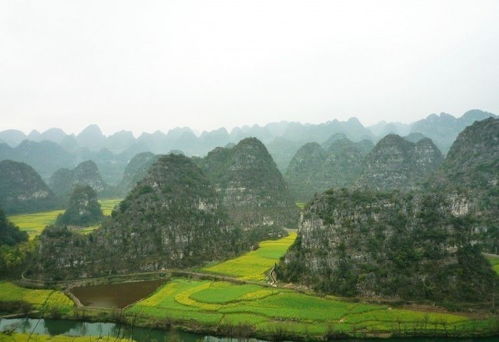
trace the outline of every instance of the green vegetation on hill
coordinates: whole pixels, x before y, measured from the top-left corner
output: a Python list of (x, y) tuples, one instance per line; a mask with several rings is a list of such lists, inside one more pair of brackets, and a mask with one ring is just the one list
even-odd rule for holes
[(0, 209), (0, 246), (5, 245), (9, 246), (13, 246), (17, 244), (28, 240), (28, 235), (26, 232), (19, 230), (19, 228), (9, 221), (5, 215), (2, 209)]
[(63, 214), (58, 217), (55, 224), (62, 225), (67, 225), (85, 227), (91, 226), (101, 222), (104, 216), (97, 198), (96, 192), (89, 185), (83, 186), (77, 185), (74, 189), (70, 197), (68, 207)]
[(432, 178), (428, 181), (428, 189), (448, 194), (453, 200), (456, 211), (470, 217), (469, 226), (476, 232), (475, 239), (478, 244), (484, 251), (495, 254), (499, 254), (499, 128), (499, 119), (490, 118), (485, 120), (476, 122), (462, 131), (452, 146), (445, 160)]
[(24, 269), (29, 261), (31, 256), (36, 253), (36, 244), (32, 241), (27, 242), (22, 242), (13, 246), (4, 245), (0, 245), (0, 279), (7, 277), (19, 277), (21, 273)]
[(133, 157), (127, 165), (125, 169), (123, 177), (118, 187), (118, 191), (121, 195), (126, 196), (129, 191), (133, 189), (134, 186), (146, 176), (149, 169), (152, 165), (160, 156), (154, 154), (150, 152), (144, 152), (138, 154)]
[(296, 227), (298, 217), (296, 208), (284, 180), (275, 163), (264, 145), (257, 138), (245, 138), (232, 148), (217, 148), (212, 151), (204, 158), (196, 158), (195, 160), (219, 193), (231, 219), (245, 228), (264, 226), (288, 227), (292, 228)]
[(88, 160), (77, 165), (74, 169), (70, 170), (65, 168), (57, 170), (50, 178), (49, 185), (54, 192), (54, 193), (63, 198), (66, 199), (70, 196), (76, 186), (89, 186), (97, 193), (101, 193), (106, 190), (107, 186), (103, 181), (95, 161)]
[(34, 212), (44, 210), (53, 209), (57, 206), (57, 202), (53, 193), (43, 181), (40, 176), (33, 168), (26, 164), (9, 160), (0, 161), (0, 207), (8, 214)]
[(30, 250), (29, 245), (27, 242), (28, 238), (28, 234), (26, 232), (19, 230), (19, 228), (9, 221), (2, 210), (0, 208), (0, 276), (4, 276), (16, 270), (23, 265), (26, 256)]
[(330, 190), (312, 201), (303, 214), (302, 227), (294, 244), (276, 270), (279, 279), (308, 285), (319, 291), (348, 296), (379, 296), (405, 299), (462, 302), (477, 302), (492, 307), (497, 276), (473, 242), (473, 233), (467, 229), (467, 217), (455, 217), (452, 213), (454, 207), (443, 193), (406, 193), (392, 192), (388, 193), (364, 191)]
[(366, 157), (360, 177), (356, 183), (356, 187), (368, 188), (380, 191), (400, 190), (407, 191), (420, 188), (421, 184), (430, 176), (443, 161), (443, 157), (440, 151), (430, 139), (426, 138), (413, 143), (395, 134), (389, 134), (379, 141)]
[(188, 157), (171, 154), (159, 158), (146, 175), (112, 213), (111, 219), (105, 221), (102, 227), (84, 236), (56, 227), (47, 228), (40, 236), (40, 253), (35, 264), (31, 270), (34, 276), (52, 279), (73, 279), (83, 276), (158, 270), (169, 268), (199, 265), (207, 261), (221, 260), (250, 248), (250, 242), (242, 238), (239, 230), (230, 225), (227, 216), (213, 187), (203, 173)]
[(362, 170), (362, 163), (365, 156), (373, 147), (371, 142), (367, 140), (359, 142), (354, 142), (350, 140), (343, 135), (336, 134), (331, 137), (322, 146), (317, 143), (309, 143), (304, 145), (298, 150), (289, 164), (285, 174), (286, 181), (288, 182), (290, 190), (296, 200), (303, 201), (307, 201), (311, 199), (315, 193), (321, 193), (331, 188), (337, 188), (350, 187), (358, 178)]

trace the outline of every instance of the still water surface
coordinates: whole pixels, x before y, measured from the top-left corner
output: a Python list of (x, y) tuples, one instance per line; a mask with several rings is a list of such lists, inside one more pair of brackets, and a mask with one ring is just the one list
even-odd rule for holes
[[(132, 327), (120, 324), (95, 322), (88, 322), (65, 320), (16, 318), (18, 319), (0, 319), (0, 331), (13, 331), (27, 333), (54, 335), (83, 336), (110, 337), (131, 338), (138, 342), (163, 342), (172, 341), (193, 342), (197, 341), (208, 342), (240, 342), (244, 341), (257, 342), (261, 340), (247, 339), (222, 338), (210, 336), (187, 333), (178, 331), (168, 331), (157, 329)], [(346, 340), (352, 342), (368, 342), (379, 341), (388, 342), (449, 342), (453, 341), (466, 342), (498, 342), (499, 338), (446, 339), (438, 338), (411, 338), (407, 339), (359, 340)]]
[(71, 291), (80, 301), (83, 305), (91, 307), (114, 308), (122, 308), (139, 300), (148, 296), (155, 291), (158, 287), (165, 282), (162, 280), (156, 280), (152, 281), (147, 281), (133, 282), (114, 284), (89, 286), (73, 288)]

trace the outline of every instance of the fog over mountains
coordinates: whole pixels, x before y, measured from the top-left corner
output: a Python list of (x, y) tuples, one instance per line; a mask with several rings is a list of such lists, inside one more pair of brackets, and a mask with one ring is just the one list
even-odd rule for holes
[(52, 128), (43, 132), (33, 131), (27, 135), (18, 130), (12, 129), (0, 132), (0, 160), (8, 159), (24, 162), (32, 166), (44, 179), (48, 179), (56, 171), (61, 168), (73, 168), (80, 163), (87, 160), (93, 160), (102, 172), (105, 181), (110, 184), (115, 184), (121, 179), (125, 167), (136, 154), (143, 152), (151, 152), (155, 154), (162, 154), (174, 151), (183, 153), (190, 156), (203, 156), (216, 147), (235, 143), (247, 137), (256, 137), (264, 143), (281, 171), (285, 170), (293, 156), (302, 145), (309, 142), (325, 143), (331, 136), (340, 133), (353, 141), (369, 140), (375, 143), (388, 134), (393, 133), (403, 136), (410, 135), (420, 138), (425, 137), (431, 138), (444, 155), (459, 133), (475, 121), (498, 116), (481, 110), (470, 110), (458, 118), (446, 113), (433, 114), (411, 124), (404, 124), (393, 122), (381, 122), (375, 125), (366, 127), (356, 118), (343, 121), (334, 120), (319, 124), (306, 124), (285, 121), (270, 123), (264, 126), (260, 125), (237, 127), (229, 131), (223, 127), (212, 131), (205, 131), (198, 135), (189, 127), (177, 127), (166, 132), (143, 133), (137, 138), (129, 131), (120, 131), (108, 136), (104, 135), (98, 125), (90, 125), (76, 135), (66, 133), (59, 128)]

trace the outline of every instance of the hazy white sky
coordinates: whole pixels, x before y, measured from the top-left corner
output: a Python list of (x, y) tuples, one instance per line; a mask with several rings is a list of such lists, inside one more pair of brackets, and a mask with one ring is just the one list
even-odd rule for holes
[(499, 113), (499, 0), (371, 0), (359, 1), (227, 0), (222, 1), (198, 0), (115, 0), (0, 0), (0, 129), (15, 128), (25, 130), (60, 127), (69, 132), (77, 132), (90, 123), (98, 123), (107, 134), (125, 128), (138, 133), (142, 131), (167, 130), (176, 126), (189, 126), (198, 130), (275, 121), (319, 122), (356, 116), (366, 125), (382, 120), (410, 122), (432, 113), (445, 111), (458, 115), (473, 107)]

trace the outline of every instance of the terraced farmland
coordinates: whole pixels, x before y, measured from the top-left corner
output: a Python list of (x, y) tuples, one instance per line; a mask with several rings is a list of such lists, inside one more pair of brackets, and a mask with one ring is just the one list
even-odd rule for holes
[(0, 281), (0, 302), (24, 302), (32, 305), (34, 309), (45, 311), (56, 311), (60, 313), (68, 313), (73, 309), (74, 305), (73, 301), (62, 292), (56, 290), (40, 289), (31, 289), (20, 287), (8, 281)]
[(126, 312), (153, 319), (171, 319), (177, 321), (195, 322), (209, 326), (234, 326), (245, 325), (258, 332), (268, 333), (284, 331), (290, 334), (321, 336), (331, 332), (349, 334), (361, 331), (367, 333), (394, 332), (435, 330), (440, 331), (458, 331), (468, 329), (476, 323), (461, 315), (454, 314), (422, 312), (391, 308), (387, 306), (348, 302), (329, 297), (312, 296), (285, 289), (280, 289), (248, 284), (244, 285), (206, 280), (192, 280), (177, 278), (166, 284), (150, 297), (141, 301), (129, 308)]
[(261, 242), (260, 246), (257, 250), (249, 252), (239, 257), (214, 265), (203, 268), (202, 271), (226, 275), (246, 280), (260, 281), (265, 280), (266, 276), (265, 273), (275, 265), (281, 257), (285, 254), (288, 249), (296, 239), (297, 233), (293, 232), (288, 235), (288, 236), (278, 240), (270, 240)]
[[(10, 216), (9, 219), (22, 230), (28, 232), (30, 239), (32, 239), (40, 234), (47, 225), (54, 223), (58, 215), (63, 213), (65, 210), (54, 210), (28, 214), (23, 214)], [(118, 199), (107, 199), (100, 201), (104, 215), (108, 216), (112, 213), (112, 209), (122, 200)], [(99, 226), (92, 226), (84, 229), (83, 233), (87, 233)]]

